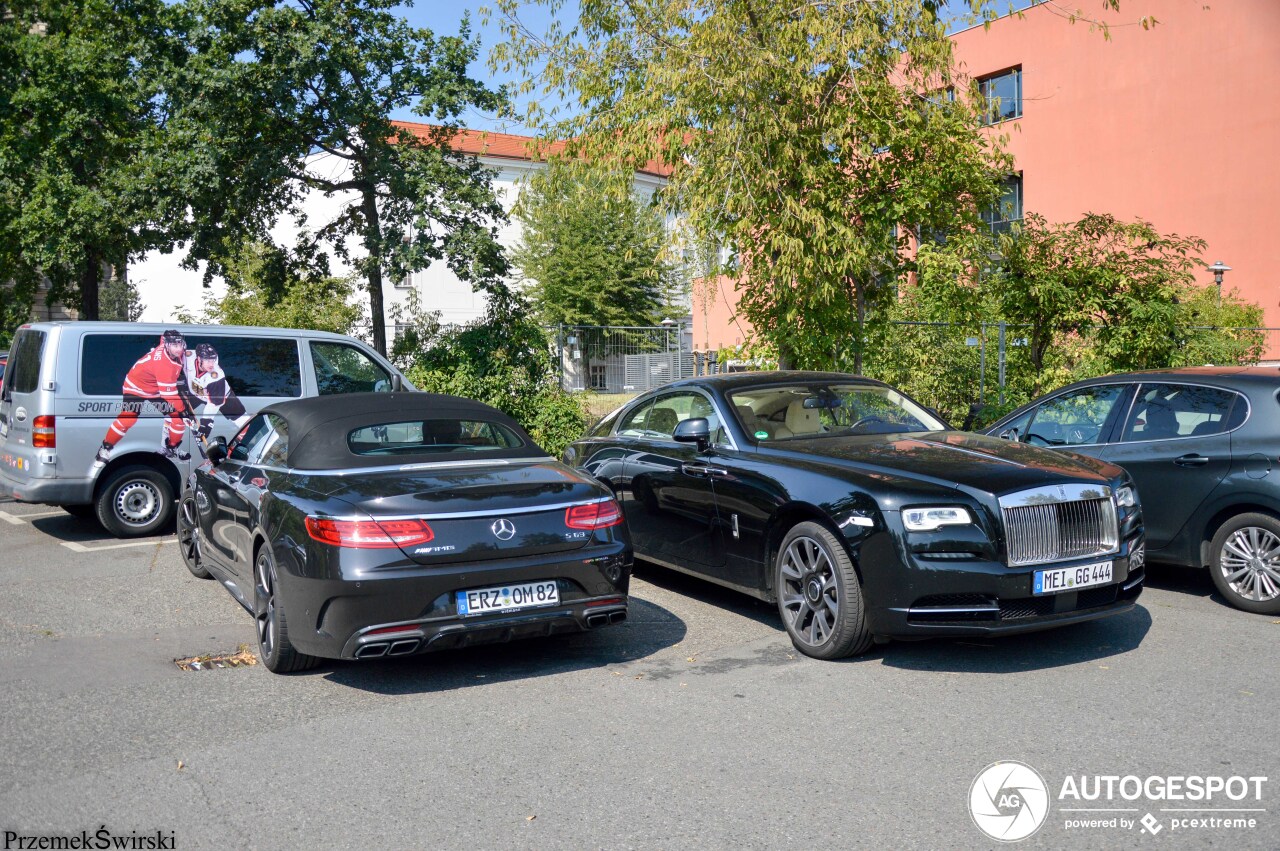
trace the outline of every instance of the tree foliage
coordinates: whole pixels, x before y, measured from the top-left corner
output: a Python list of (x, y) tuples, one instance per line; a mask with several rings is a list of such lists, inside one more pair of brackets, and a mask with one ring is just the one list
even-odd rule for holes
[[(777, 348), (785, 365), (830, 366), (851, 341), (861, 341), (862, 317), (883, 315), (893, 290), (876, 284), (897, 271), (899, 249), (907, 247), (909, 226), (952, 231), (967, 225), (995, 196), (995, 182), (1008, 168), (1008, 161), (979, 129), (973, 98), (936, 96), (948, 86), (964, 84), (953, 71), (951, 46), (937, 2), (914, 0), (838, 0), (826, 3), (714, 2), (710, 0), (639, 0), (627, 3), (581, 0), (577, 23), (534, 34), (519, 21), (517, 0), (496, 0), (509, 39), (490, 56), (494, 67), (528, 69), (527, 86), (571, 97), (581, 113), (563, 120), (533, 108), (528, 118), (590, 159), (629, 169), (656, 160), (672, 170), (664, 200), (697, 234), (729, 243), (742, 261), (739, 308), (760, 336)], [(558, 10), (562, 0), (542, 0), (541, 4)]]
[[(491, 186), (491, 174), (474, 159), (452, 150), (464, 109), (498, 110), (504, 97), (466, 74), (478, 49), (464, 17), (459, 36), (440, 36), (408, 25), (396, 12), (396, 0), (190, 0), (193, 56), (183, 80), (182, 133), (217, 150), (219, 161), (238, 165), (194, 200), (194, 244), (191, 260), (209, 260), (216, 272), (223, 258), (234, 255), (240, 227), (246, 223), (264, 241), (278, 217), (293, 215), (303, 233), (292, 260), (327, 269), (327, 245), (358, 269), (368, 294), (374, 346), (386, 353), (383, 283), (440, 260), (473, 285), (499, 287), (507, 266), (495, 233), (505, 214)], [(330, 221), (306, 222), (301, 203), (309, 191), (340, 200), (340, 211)], [(408, 106), (432, 123), (417, 132), (391, 124), (390, 112)]]
[(137, 322), (145, 310), (145, 305), (136, 286), (129, 279), (125, 269), (119, 269), (100, 289), (100, 315), (103, 320)]
[(248, 246), (225, 266), (227, 289), (224, 295), (206, 294), (201, 314), (179, 312), (180, 321), (197, 323), (293, 328), (328, 331), (341, 334), (355, 334), (364, 324), (364, 310), (356, 300), (356, 284), (352, 279), (311, 273), (306, 271), (290, 271), (283, 286), (279, 286), (281, 259), (278, 249), (258, 242)]
[(178, 11), (161, 0), (82, 0), (74, 3), (20, 0), (0, 5), (0, 211), (0, 281), (14, 281), (17, 301), (30, 301), (42, 276), (49, 281), (48, 300), (77, 307), (82, 319), (99, 318), (99, 289), (114, 269), (123, 271), (129, 259), (153, 248), (170, 246), (183, 219), (173, 211), (181, 194), (164, 165), (164, 135), (169, 106), (162, 84), (182, 58), (174, 28), (179, 22)]
[(523, 224), (523, 238), (512, 254), (512, 262), (530, 285), (526, 292), (543, 324), (636, 326), (656, 324), (674, 270), (666, 258), (667, 238), (662, 216), (647, 201), (635, 195), (628, 176), (580, 162), (553, 159), (545, 170), (532, 174), (522, 190), (514, 212)]
[(1055, 387), (1085, 377), (1122, 371), (1213, 363), (1227, 364), (1256, 362), (1263, 350), (1263, 332), (1255, 330), (1263, 320), (1261, 307), (1241, 301), (1235, 292), (1223, 293), (1195, 284), (1205, 242), (1198, 238), (1162, 233), (1145, 221), (1124, 222), (1110, 215), (1090, 214), (1071, 224), (1051, 224), (1037, 214), (1028, 214), (1018, 229), (994, 237), (986, 230), (953, 234), (944, 246), (927, 244), (919, 250), (917, 283), (906, 287), (892, 314), (894, 320), (919, 324), (886, 326), (877, 334), (868, 373), (901, 386), (960, 422), (971, 403), (978, 403), (980, 346), (966, 344), (966, 339), (986, 338), (987, 402), (995, 402), (999, 322), (1006, 327), (1005, 408), (990, 406), (986, 419)]

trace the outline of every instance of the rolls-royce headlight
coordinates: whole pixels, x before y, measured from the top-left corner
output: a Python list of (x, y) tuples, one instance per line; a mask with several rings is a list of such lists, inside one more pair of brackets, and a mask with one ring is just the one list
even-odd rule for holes
[(1135, 507), (1138, 503), (1137, 494), (1133, 487), (1129, 486), (1122, 486), (1116, 490), (1116, 502), (1119, 507)]
[(944, 526), (961, 525), (969, 525), (973, 523), (973, 519), (968, 510), (962, 507), (916, 507), (902, 510), (902, 515), (905, 528), (910, 531), (932, 531)]

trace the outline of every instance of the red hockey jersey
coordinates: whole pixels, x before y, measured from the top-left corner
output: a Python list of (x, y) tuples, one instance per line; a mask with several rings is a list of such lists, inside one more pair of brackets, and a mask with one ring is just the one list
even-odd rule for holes
[(123, 383), (123, 392), (130, 395), (151, 399), (162, 398), (171, 404), (175, 412), (180, 412), (186, 408), (178, 391), (178, 379), (183, 370), (183, 363), (173, 361), (166, 353), (162, 342), (135, 363), (129, 371)]

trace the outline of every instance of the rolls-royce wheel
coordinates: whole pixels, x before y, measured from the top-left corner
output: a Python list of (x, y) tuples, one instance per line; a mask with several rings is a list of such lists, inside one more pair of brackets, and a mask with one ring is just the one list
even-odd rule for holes
[(801, 653), (816, 658), (830, 660), (864, 653), (872, 646), (873, 637), (868, 627), (860, 584), (852, 562), (846, 550), (828, 529), (816, 522), (803, 522), (792, 528), (780, 546), (775, 567), (775, 585), (782, 621), (795, 646)]
[(1257, 513), (1245, 513), (1232, 518), (1219, 528), (1212, 541), (1210, 570), (1213, 583), (1230, 605), (1245, 611), (1262, 614), (1280, 614), (1280, 521), (1269, 515)]
[(99, 490), (95, 503), (97, 518), (106, 530), (119, 537), (141, 537), (159, 533), (167, 528), (172, 521), (174, 510), (174, 494), (168, 478), (156, 469), (141, 465), (123, 467), (113, 472)]
[(255, 614), (258, 644), (258, 654), (265, 667), (274, 673), (290, 673), (308, 669), (319, 663), (320, 659), (298, 652), (290, 642), (283, 604), (280, 598), (276, 567), (269, 543), (260, 549), (255, 564)]
[(192, 574), (198, 578), (205, 579), (213, 578), (211, 573), (202, 565), (200, 535), (196, 501), (193, 495), (188, 493), (179, 504), (177, 519), (177, 533), (179, 549), (184, 563)]

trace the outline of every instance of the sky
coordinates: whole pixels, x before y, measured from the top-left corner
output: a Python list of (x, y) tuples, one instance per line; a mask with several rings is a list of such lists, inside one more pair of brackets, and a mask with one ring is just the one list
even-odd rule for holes
[[(487, 65), (489, 53), (494, 44), (504, 40), (496, 10), (487, 25), (482, 22), (481, 8), (494, 8), (494, 0), (419, 0), (415, 4), (400, 7), (399, 11), (412, 26), (426, 28), (437, 34), (457, 35), (464, 14), (469, 13), (473, 35), (480, 39), (480, 53), (469, 69), (473, 78), (486, 82), (492, 87), (519, 82), (513, 75), (493, 74)], [(533, 134), (531, 129), (509, 119), (500, 121), (497, 116), (472, 109), (462, 116), (463, 125), (472, 129), (525, 134)], [(522, 0), (519, 16), (535, 32), (544, 32), (550, 17), (545, 8), (530, 0)], [(567, 30), (577, 16), (578, 0), (566, 0), (558, 14)], [(1021, 9), (1033, 4), (1034, 0), (995, 0), (996, 8), (1003, 12), (1013, 8)], [(408, 109), (393, 112), (393, 118), (412, 121), (421, 119)], [(966, 0), (948, 0), (958, 20)]]
[[(464, 14), (469, 13), (473, 37), (478, 37), (480, 41), (479, 57), (468, 67), (472, 77), (485, 82), (491, 87), (519, 82), (513, 75), (495, 75), (488, 67), (489, 53), (494, 44), (504, 40), (496, 10), (488, 24), (482, 23), (481, 7), (495, 8), (492, 0), (420, 0), (411, 6), (402, 6), (399, 11), (412, 26), (426, 28), (438, 35), (457, 35)], [(500, 120), (494, 115), (472, 109), (461, 116), (463, 125), (472, 129), (528, 134), (534, 131), (510, 120)], [(551, 18), (543, 7), (530, 3), (523, 3), (520, 13), (520, 18), (536, 32), (543, 32)], [(558, 14), (567, 25), (577, 17), (577, 0), (568, 0)], [(422, 119), (407, 109), (393, 113), (393, 118), (412, 121)]]

